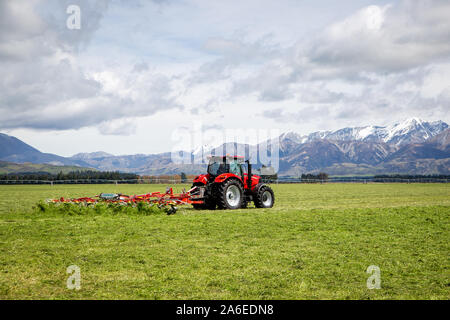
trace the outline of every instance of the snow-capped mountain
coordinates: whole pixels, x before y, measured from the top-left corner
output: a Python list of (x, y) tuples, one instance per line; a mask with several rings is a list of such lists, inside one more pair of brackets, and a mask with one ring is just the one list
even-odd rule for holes
[(445, 130), (449, 127), (445, 122), (439, 121), (427, 122), (417, 118), (412, 118), (387, 126), (379, 126), (349, 127), (333, 131), (323, 131), (315, 132), (301, 138), (303, 143), (323, 139), (337, 141), (355, 141), (378, 142), (382, 142), (390, 144), (394, 144), (398, 146), (406, 144), (423, 142), (437, 135)]
[(446, 149), (450, 151), (450, 129), (446, 129), (446, 130), (440, 133), (428, 141), (429, 142), (437, 146), (438, 148), (443, 150)]
[(79, 153), (72, 156), (71, 158), (77, 160), (89, 160), (93, 159), (109, 157), (113, 157), (113, 155), (102, 151), (97, 151), (99, 152), (83, 153)]
[(211, 153), (211, 151), (218, 146), (214, 146), (209, 144), (205, 144), (203, 145), (198, 147), (193, 150), (192, 151), (191, 153), (195, 156), (204, 156)]
[(301, 136), (301, 135), (292, 131), (288, 132), (287, 132), (280, 135), (278, 140), (279, 144), (279, 148), (282, 153), (287, 153), (298, 145), (302, 143), (303, 143), (306, 138)]
[(427, 122), (421, 120), (417, 118), (411, 118), (401, 123), (395, 124), (386, 128), (386, 136), (383, 137), (383, 140), (388, 143), (393, 143), (397, 145), (407, 144), (414, 143), (420, 143), (425, 141), (437, 135), (442, 132), (448, 128), (447, 124), (441, 121)]
[(333, 131), (319, 131), (303, 136), (294, 132), (286, 132), (279, 137), (281, 174), (288, 175), (295, 175), (297, 171), (308, 172), (322, 170), (329, 173), (338, 174), (397, 173), (446, 174), (450, 173), (450, 151), (449, 142), (450, 130), (448, 124), (442, 121), (427, 122), (416, 118), (413, 118), (387, 126), (381, 126), (349, 127)]
[(303, 143), (304, 137), (293, 131), (289, 131), (289, 132), (284, 133), (280, 135), (279, 139), (282, 140), (290, 140), (297, 143)]

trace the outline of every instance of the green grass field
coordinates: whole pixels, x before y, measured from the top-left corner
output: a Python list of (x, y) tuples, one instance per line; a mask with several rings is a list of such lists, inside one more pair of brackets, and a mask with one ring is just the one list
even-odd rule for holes
[[(276, 200), (275, 207), (267, 210), (251, 208), (233, 211), (195, 211), (187, 206), (171, 216), (159, 214), (145, 216), (108, 214), (77, 216), (33, 211), (31, 207), (39, 201), (49, 198), (93, 195), (104, 192), (143, 193), (165, 189), (165, 185), (77, 185), (39, 186), (0, 186), (0, 299), (450, 299), (450, 293), (450, 224), (450, 184), (326, 184), (321, 185), (274, 185)], [(81, 290), (69, 290), (66, 286), (68, 265), (78, 265), (81, 270)], [(368, 290), (366, 268), (371, 265), (377, 265), (381, 271), (381, 289)]]

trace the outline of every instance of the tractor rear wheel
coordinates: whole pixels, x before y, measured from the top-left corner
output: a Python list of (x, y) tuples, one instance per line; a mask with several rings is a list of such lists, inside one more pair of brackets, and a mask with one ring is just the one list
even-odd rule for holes
[(273, 207), (275, 199), (273, 190), (267, 185), (262, 185), (258, 188), (256, 188), (256, 194), (254, 195), (254, 199), (255, 207), (260, 208), (269, 208)]
[(219, 208), (224, 209), (237, 209), (241, 208), (244, 200), (243, 188), (241, 183), (235, 179), (229, 179), (223, 183), (219, 184), (216, 189), (216, 197), (217, 203)]

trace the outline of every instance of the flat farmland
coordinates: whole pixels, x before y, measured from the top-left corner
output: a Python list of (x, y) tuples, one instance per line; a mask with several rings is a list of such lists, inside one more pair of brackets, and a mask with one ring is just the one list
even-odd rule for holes
[[(273, 186), (276, 199), (274, 209), (256, 209), (197, 211), (189, 207), (182, 208), (174, 215), (156, 214), (150, 215), (105, 213), (99, 214), (73, 215), (33, 210), (38, 201), (51, 198), (91, 196), (104, 192), (135, 194), (166, 190), (164, 185), (102, 185), (0, 186), (0, 299), (450, 299), (450, 184), (282, 184)], [(81, 290), (69, 290), (65, 284), (69, 275), (65, 271), (69, 265), (79, 266), (81, 274)], [(380, 289), (367, 289), (367, 279), (372, 275), (365, 272), (370, 265), (380, 269)], [(173, 191), (179, 191), (186, 186), (176, 185)]]

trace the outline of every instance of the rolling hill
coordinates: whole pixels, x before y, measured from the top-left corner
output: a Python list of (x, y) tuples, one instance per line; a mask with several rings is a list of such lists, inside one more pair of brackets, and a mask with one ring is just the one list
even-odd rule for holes
[(63, 157), (48, 153), (43, 153), (20, 140), (14, 137), (0, 133), (0, 161), (19, 163), (49, 164), (57, 166), (91, 167), (88, 163), (78, 159), (72, 159)]
[(0, 174), (28, 173), (44, 173), (57, 174), (61, 172), (65, 174), (74, 171), (78, 171), (93, 170), (93, 169), (74, 166), (59, 166), (47, 164), (20, 163), (14, 163), (10, 162), (0, 161)]

